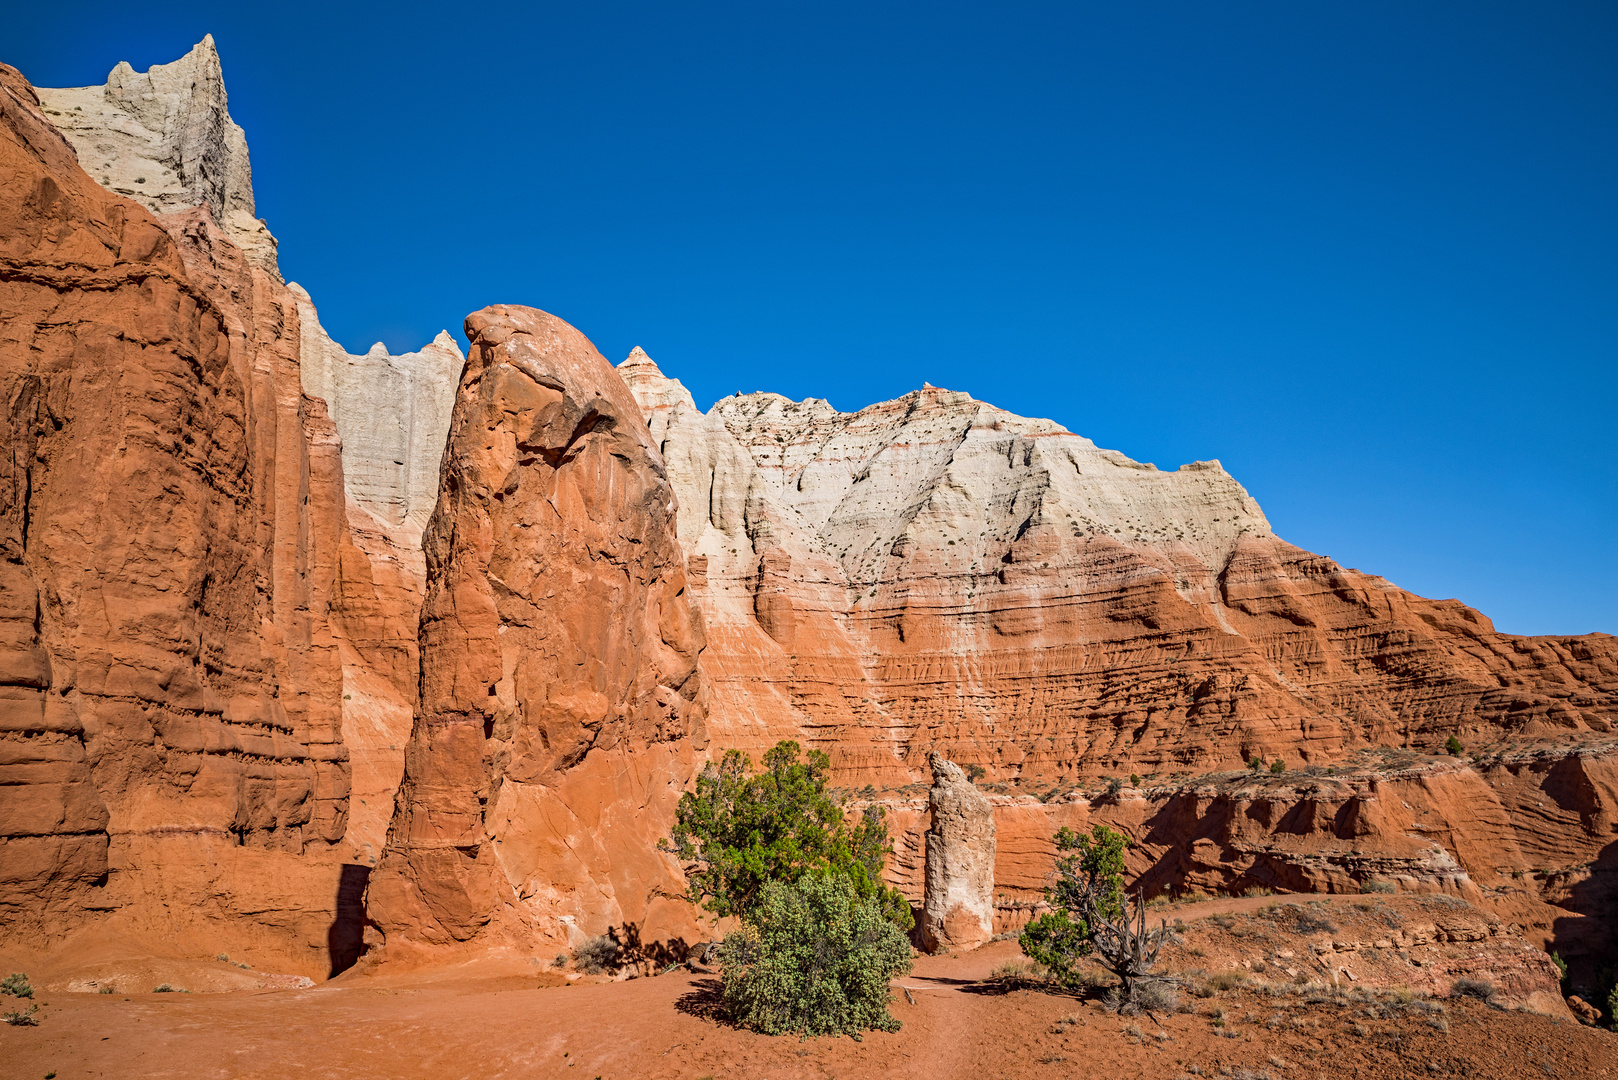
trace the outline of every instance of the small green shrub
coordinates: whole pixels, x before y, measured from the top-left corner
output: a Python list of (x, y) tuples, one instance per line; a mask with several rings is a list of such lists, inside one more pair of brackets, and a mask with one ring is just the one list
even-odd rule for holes
[(22, 973), (13, 973), (0, 982), (0, 993), (20, 998), (33, 998), (33, 989), (29, 983), (26, 975)]
[(1270, 765), (1269, 770), (1272, 774), (1278, 775), (1286, 772), (1286, 765), (1282, 759), (1278, 758)]
[(1564, 997), (1569, 993), (1568, 971), (1566, 962), (1560, 957), (1558, 952), (1553, 951), (1549, 956), (1559, 973), (1559, 981)]
[(1031, 920), (1018, 939), (1023, 953), (1048, 969), (1059, 984), (1070, 987), (1079, 969), (1079, 961), (1093, 951), (1094, 928), (1085, 912), (1085, 901), (1093, 891), (1098, 902), (1099, 914), (1116, 919), (1124, 913), (1123, 875), (1129, 839), (1105, 826), (1097, 825), (1089, 835), (1075, 833), (1065, 826), (1054, 836), (1058, 855), (1054, 882), (1044, 897), (1054, 910)]
[(986, 776), (986, 770), (983, 765), (975, 764), (969, 764), (964, 767), (969, 779), (975, 784)]
[(115, 988), (111, 986), (103, 986), (98, 988), (98, 994), (107, 995), (115, 994)]
[(1618, 985), (1615, 985), (1607, 999), (1607, 1013), (1609, 1026), (1613, 1031), (1618, 1031)]
[(1396, 886), (1390, 882), (1375, 879), (1371, 879), (1361, 884), (1361, 892), (1367, 894), (1391, 894), (1397, 891)]
[(1252, 771), (1257, 772), (1262, 771), (1265, 766), (1261, 758), (1254, 756), (1248, 761), (1248, 766)]
[(1445, 746), (1446, 752), (1452, 756), (1460, 756), (1464, 750), (1464, 746), (1454, 734), (1451, 734), (1446, 741)]
[(766, 882), (742, 929), (727, 935), (719, 951), (724, 1004), (733, 1021), (765, 1034), (854, 1035), (869, 1029), (896, 1031), (900, 1025), (888, 1010), (889, 980), (911, 970), (910, 943), (873, 900), (859, 896), (849, 878), (833, 873), (813, 873), (793, 883)]
[(573, 954), (573, 959), (578, 970), (587, 974), (600, 974), (615, 968), (618, 962), (620, 951), (619, 943), (610, 935), (602, 935), (585, 941)]
[(1131, 786), (1138, 787), (1141, 782), (1141, 778), (1139, 774), (1133, 772), (1130, 777), (1130, 782)]

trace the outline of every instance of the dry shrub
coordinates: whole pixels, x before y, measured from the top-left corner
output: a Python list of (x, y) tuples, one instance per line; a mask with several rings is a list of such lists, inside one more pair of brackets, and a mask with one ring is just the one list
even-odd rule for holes
[(578, 970), (587, 974), (602, 974), (616, 967), (620, 952), (620, 945), (611, 935), (602, 935), (588, 940), (574, 951), (573, 958)]
[(998, 983), (1007, 990), (1029, 986), (1041, 986), (1048, 982), (1048, 974), (1045, 968), (1036, 963), (1018, 960), (1011, 960), (999, 966), (990, 975), (990, 981)]
[(1454, 981), (1449, 996), (1457, 998), (1468, 997), (1491, 1004), (1498, 996), (1498, 988), (1487, 979), (1464, 977)]

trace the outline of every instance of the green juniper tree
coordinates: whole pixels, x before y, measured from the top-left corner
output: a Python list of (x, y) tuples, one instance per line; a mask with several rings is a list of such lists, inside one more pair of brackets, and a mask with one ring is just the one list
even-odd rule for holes
[(1053, 978), (1066, 987), (1077, 984), (1079, 961), (1093, 953), (1094, 930), (1091, 923), (1095, 914), (1116, 918), (1124, 915), (1124, 853), (1129, 846), (1127, 838), (1103, 825), (1096, 825), (1089, 835), (1077, 834), (1065, 826), (1054, 835), (1058, 854), (1052, 885), (1046, 891), (1046, 900), (1053, 910), (1030, 921), (1018, 939), (1023, 952), (1050, 971)]
[(686, 898), (718, 916), (739, 916), (743, 926), (726, 937), (719, 951), (725, 1005), (733, 1020), (764, 1033), (813, 1035), (898, 1029), (888, 1009), (888, 980), (910, 969), (910, 947), (904, 933), (915, 925), (908, 901), (879, 877), (890, 846), (884, 810), (868, 806), (853, 825), (826, 789), (829, 758), (817, 750), (802, 756), (798, 743), (783, 740), (764, 754), (763, 769), (755, 773), (746, 755), (732, 750), (698, 777), (694, 791), (681, 796), (670, 838), (658, 845), (680, 859), (688, 882)]
[(910, 943), (871, 901), (860, 898), (848, 878), (822, 871), (808, 874), (794, 884), (766, 882), (742, 929), (727, 936), (719, 951), (725, 1007), (735, 1021), (765, 1034), (854, 1034), (869, 1029), (893, 1031), (901, 1026), (888, 1010), (890, 979), (911, 969)]
[(695, 791), (682, 795), (670, 839), (659, 846), (681, 860), (688, 884), (686, 899), (718, 916), (746, 916), (759, 901), (764, 886), (771, 882), (794, 883), (810, 872), (824, 872), (849, 879), (858, 897), (872, 901), (903, 932), (915, 925), (909, 904), (899, 892), (883, 885), (880, 876), (886, 856), (891, 853), (884, 808), (867, 806), (857, 824), (849, 826), (839, 805), (825, 790), (830, 758), (822, 751), (811, 751), (800, 760), (800, 746), (786, 739), (764, 753), (762, 772), (752, 772), (750, 759), (740, 751), (728, 751), (717, 766), (710, 764), (698, 777)]

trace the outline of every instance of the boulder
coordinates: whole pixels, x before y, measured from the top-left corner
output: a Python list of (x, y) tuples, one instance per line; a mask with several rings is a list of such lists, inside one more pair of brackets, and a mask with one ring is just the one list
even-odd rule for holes
[(1569, 1009), (1580, 1022), (1588, 1026), (1597, 1026), (1603, 1014), (1596, 1008), (1585, 1001), (1579, 995), (1573, 995), (1566, 998), (1566, 1003)]

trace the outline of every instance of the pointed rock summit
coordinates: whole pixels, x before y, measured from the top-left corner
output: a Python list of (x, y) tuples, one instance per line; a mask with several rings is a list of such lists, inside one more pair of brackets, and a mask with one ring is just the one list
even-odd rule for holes
[(243, 130), (230, 118), (220, 59), (210, 34), (182, 58), (141, 73), (122, 60), (110, 71), (106, 85), (74, 88), (36, 88), (46, 114), (75, 147), (81, 167), (107, 189), (135, 200), (156, 214), (170, 214), (206, 205), (214, 221), (261, 267), (275, 273), (275, 240), (256, 218), (247, 143)]
[(647, 425), (661, 449), (672, 417), (676, 410), (687, 411), (694, 417), (700, 416), (692, 396), (680, 381), (666, 377), (649, 355), (641, 347), (635, 346), (625, 361), (617, 366), (617, 371), (641, 407)]

